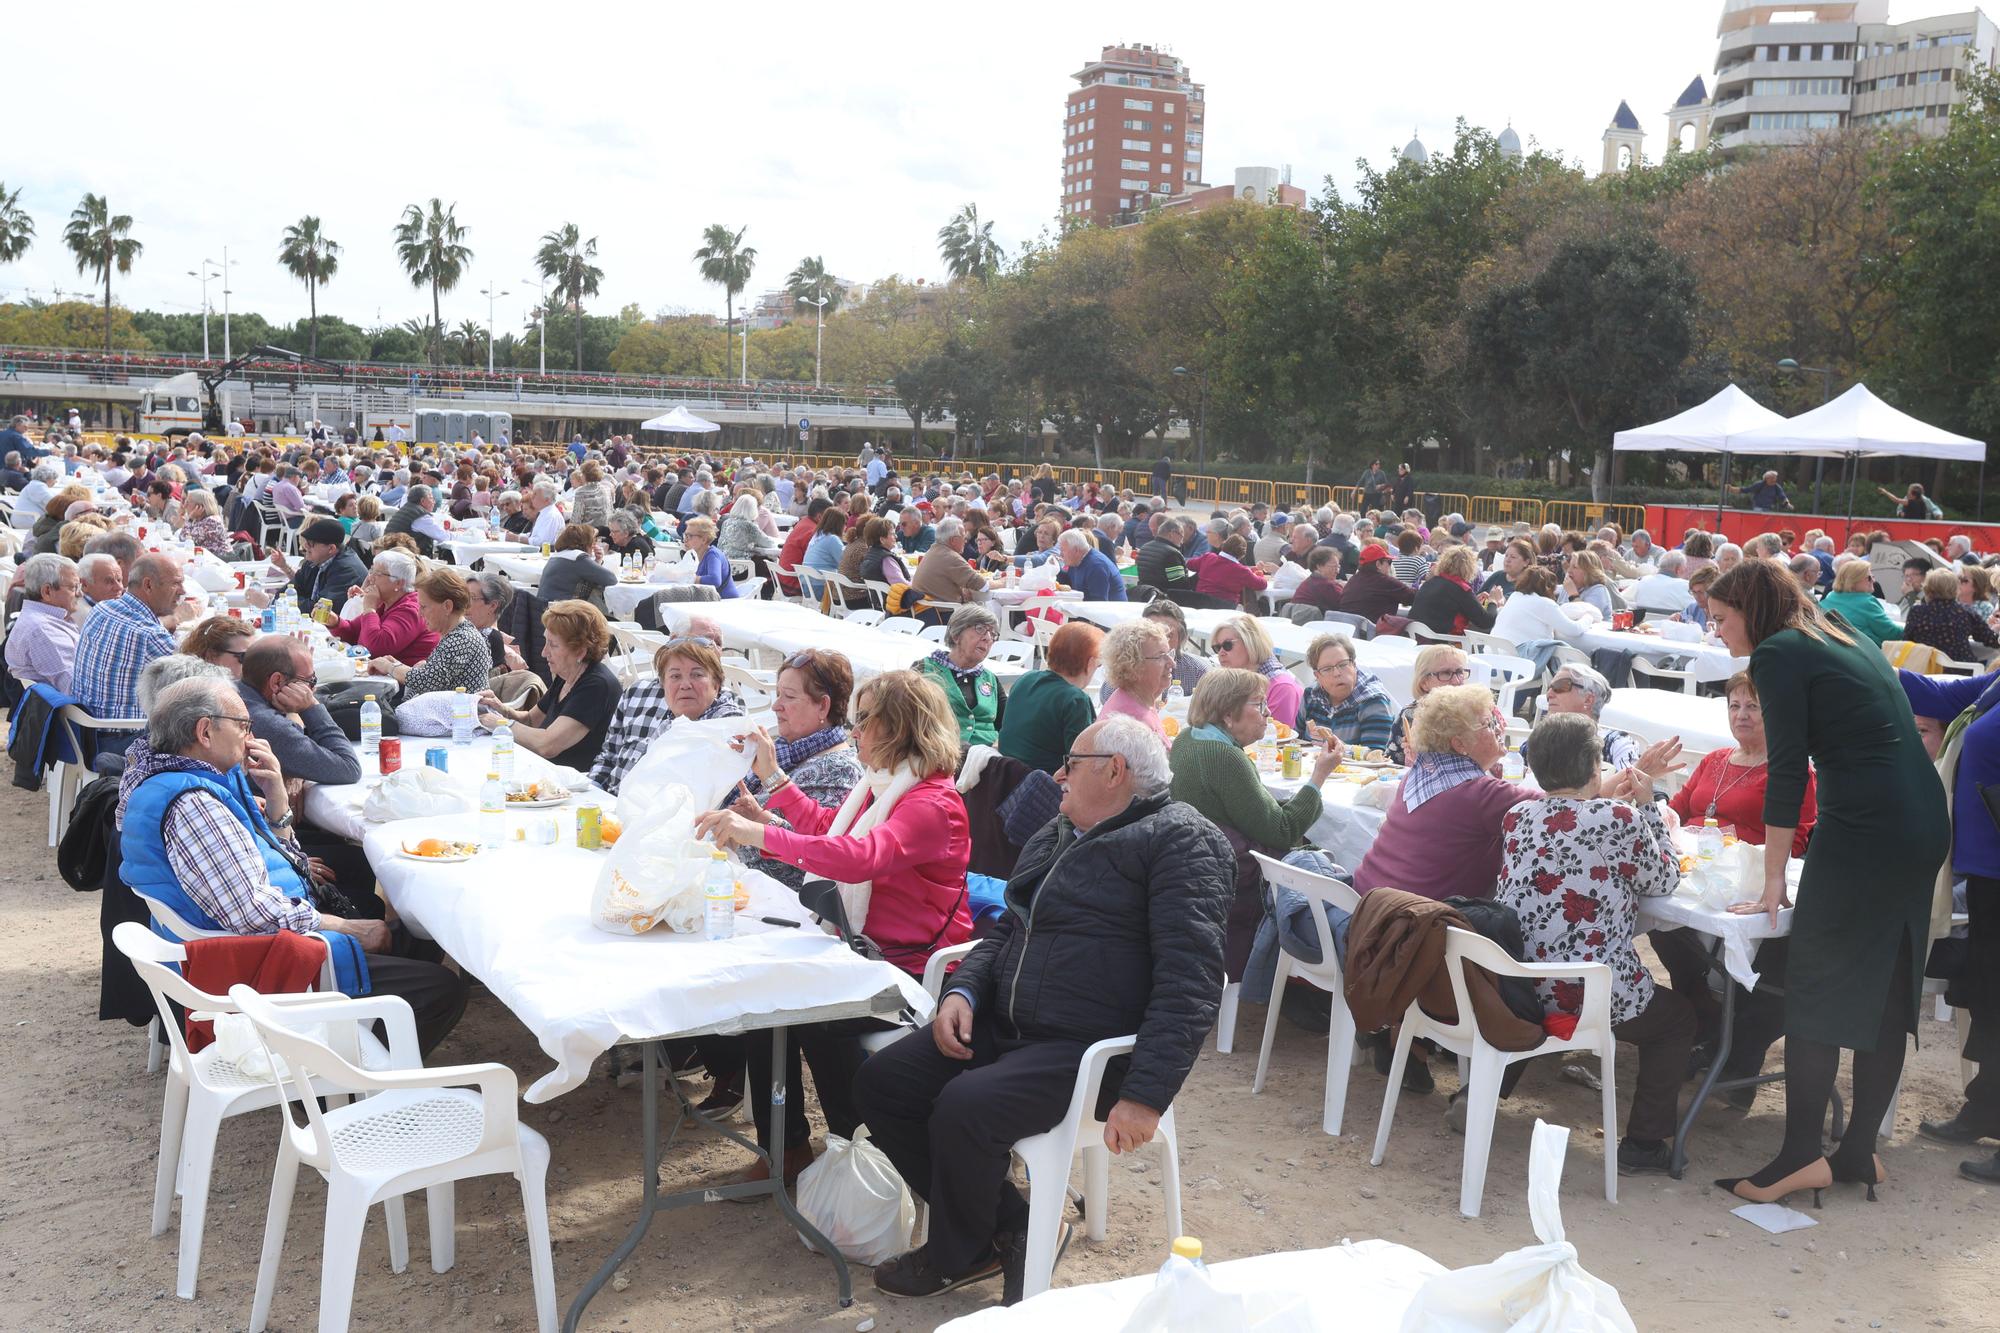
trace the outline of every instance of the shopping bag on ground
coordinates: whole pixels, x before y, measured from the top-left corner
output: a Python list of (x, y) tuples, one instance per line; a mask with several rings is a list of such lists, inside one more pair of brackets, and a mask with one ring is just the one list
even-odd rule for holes
[(832, 1242), (847, 1259), (872, 1266), (909, 1250), (915, 1226), (915, 1200), (886, 1155), (868, 1140), (866, 1126), (861, 1126), (852, 1141), (828, 1134), (826, 1151), (798, 1177), (796, 1205), (801, 1215)]
[(1635, 1327), (1614, 1288), (1583, 1270), (1575, 1248), (1565, 1240), (1557, 1193), (1569, 1130), (1537, 1120), (1531, 1147), (1529, 1201), (1532, 1228), (1543, 1243), (1513, 1251), (1490, 1263), (1440, 1274), (1426, 1282), (1407, 1309), (1401, 1333), (1635, 1333)]

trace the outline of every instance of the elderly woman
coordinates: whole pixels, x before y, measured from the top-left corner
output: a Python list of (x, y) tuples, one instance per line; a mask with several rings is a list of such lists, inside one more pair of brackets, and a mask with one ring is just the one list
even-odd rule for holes
[(1506, 810), (1538, 793), (1493, 775), (1505, 753), (1506, 721), (1484, 686), (1464, 685), (1435, 689), (1419, 705), (1410, 727), (1411, 761), (1379, 835), (1355, 871), (1354, 888), (1363, 893), (1386, 885), (1435, 899), (1459, 896), (1490, 898), (1501, 868), (1503, 841), (1501, 822)]
[(231, 554), (231, 547), (214, 495), (207, 490), (195, 489), (190, 491), (182, 502), (182, 511), (186, 520), (180, 534), (182, 540), (199, 549), (207, 550), (219, 559), (228, 560)]
[(1738, 566), (1744, 558), (1743, 548), (1734, 542), (1724, 542), (1715, 549), (1715, 566), (1720, 574), (1726, 574)]
[(1900, 638), (1932, 647), (1949, 659), (1961, 662), (1981, 661), (1992, 653), (1976, 654), (1974, 642), (1989, 650), (2000, 648), (2000, 638), (1991, 626), (1967, 605), (1958, 600), (1959, 574), (1948, 567), (1934, 568), (1923, 579), (1922, 600), (1910, 606)]
[(1670, 618), (1676, 621), (1695, 625), (1704, 629), (1709, 627), (1708, 608), (1708, 592), (1720, 575), (1718, 567), (1711, 562), (1690, 575), (1688, 579), (1690, 599), (1685, 609)]
[[(845, 544), (844, 537), (846, 522), (844, 511), (837, 507), (829, 507), (821, 512), (816, 521), (816, 531), (807, 544), (800, 569), (824, 572), (838, 572)], [(801, 581), (805, 593), (818, 597), (825, 582), (803, 575)]]
[(1874, 594), (1872, 568), (1866, 558), (1842, 562), (1834, 577), (1833, 588), (1820, 602), (1823, 612), (1837, 614), (1850, 626), (1878, 644), (1903, 637), (1903, 627), (1888, 616), (1880, 600)]
[[(1400, 765), (1409, 763), (1408, 729), (1420, 701), (1436, 688), (1466, 684), (1471, 678), (1469, 659), (1462, 651), (1452, 645), (1432, 644), (1420, 650), (1414, 661), (1412, 679), (1413, 702), (1402, 709), (1395, 721), (1390, 742), (1385, 749), (1390, 762)], [(1537, 571), (1545, 576), (1547, 571)]]
[(371, 659), (371, 672), (394, 679), (400, 685), (403, 699), (440, 691), (463, 690), (475, 697), (485, 690), (492, 663), (487, 637), (466, 617), (473, 598), (464, 577), (451, 567), (437, 566), (419, 578), (415, 588), (420, 614), (426, 627), (439, 636), (435, 646), (420, 665), (408, 665), (388, 655)]
[(1143, 618), (1114, 627), (1106, 636), (1101, 649), (1105, 674), (1112, 689), (1100, 708), (1103, 715), (1127, 715), (1147, 724), (1165, 743), (1166, 737), (1158, 709), (1173, 678), (1176, 658), (1169, 646), (1169, 635), (1157, 619)]
[[(789, 782), (826, 811), (837, 811), (865, 774), (847, 731), (848, 708), (853, 688), (852, 668), (844, 655), (827, 650), (808, 648), (786, 659), (778, 674), (772, 709), (778, 725), (771, 746), (751, 745), (753, 775), (758, 787), (754, 794), (747, 789), (730, 807), (746, 817), (768, 824), (781, 819), (766, 807)], [(749, 855), (748, 864), (797, 890), (804, 881), (805, 870), (767, 855)]]
[[(1615, 1151), (1620, 1172), (1666, 1172), (1696, 1025), (1694, 1010), (1685, 994), (1656, 986), (1633, 945), (1640, 899), (1671, 894), (1679, 883), (1679, 856), (1659, 807), (1651, 798), (1652, 782), (1667, 770), (1677, 743), (1668, 742), (1647, 754), (1652, 767), (1623, 770), (1606, 783), (1600, 776), (1599, 747), (1593, 726), (1578, 714), (1545, 717), (1534, 729), (1533, 775), (1545, 794), (1515, 805), (1499, 821), (1506, 845), (1496, 900), (1514, 909), (1520, 919), (1525, 955), (1541, 963), (1607, 963), (1611, 971), (1610, 1016), (1615, 1037), (1639, 1047), (1639, 1070), (1624, 1133)], [(1549, 1012), (1579, 1016), (1585, 987), (1570, 977), (1536, 981), (1540, 998)]]
[(36, 520), (32, 529), (28, 548), (32, 554), (58, 554), (61, 528), (69, 521), (69, 510), (76, 505), (88, 506), (92, 498), (88, 489), (78, 484), (69, 484), (52, 493), (44, 505), (41, 516)]
[[(1611, 696), (1612, 688), (1606, 678), (1591, 668), (1577, 663), (1567, 663), (1556, 671), (1544, 693), (1546, 712), (1586, 715), (1596, 724)], [(1603, 762), (1616, 770), (1635, 765), (1645, 747), (1635, 736), (1614, 728), (1601, 728)], [(1521, 753), (1526, 760), (1528, 749), (1524, 741)]]
[(966, 605), (953, 613), (945, 628), (945, 646), (917, 664), (916, 670), (940, 685), (956, 723), (962, 745), (995, 745), (1004, 717), (1006, 698), (996, 675), (983, 664), (999, 636), (999, 623), (991, 611), (982, 606)]
[(692, 720), (743, 716), (746, 710), (739, 696), (725, 688), (719, 645), (703, 634), (671, 638), (654, 655), (655, 676), (637, 680), (622, 693), (590, 775), (592, 783), (610, 794), (618, 795), (624, 777), (643, 755), (653, 740), (679, 719)]
[(642, 530), (643, 520), (637, 511), (622, 508), (609, 515), (607, 527), (610, 553), (622, 561), (628, 557), (648, 558), (655, 554), (654, 540)]
[(73, 618), (84, 600), (77, 566), (70, 560), (54, 553), (30, 557), (21, 568), (25, 600), (5, 642), (4, 661), (22, 684), (42, 683), (63, 694), (69, 694), (81, 623)]
[(724, 555), (732, 559), (774, 558), (780, 553), (781, 543), (766, 534), (759, 525), (760, 506), (755, 496), (744, 494), (735, 498), (722, 522), (719, 544)]
[(1245, 749), (1265, 737), (1268, 722), (1267, 681), (1255, 672), (1224, 667), (1205, 674), (1190, 701), (1188, 727), (1175, 739), (1170, 755), (1173, 798), (1193, 806), (1227, 835), (1237, 858), (1236, 892), (1227, 920), (1224, 967), (1229, 978), (1242, 978), (1263, 912), (1262, 876), (1250, 850), (1280, 857), (1299, 845), (1321, 812), (1320, 786), (1341, 761), (1341, 743), (1331, 738), (1314, 753), (1310, 780), (1283, 803), (1276, 800), (1266, 789)]
[(63, 524), (60, 530), (56, 553), (73, 561), (80, 560), (85, 553), (89, 542), (111, 530), (110, 522), (101, 514), (96, 512), (87, 512)]
[(257, 627), (250, 622), (232, 617), (219, 615), (209, 617), (195, 624), (181, 641), (180, 652), (221, 668), (237, 679), (241, 679), (246, 651), (258, 635)]
[(543, 612), (544, 656), (554, 679), (549, 693), (535, 706), (520, 708), (508, 707), (489, 690), (480, 692), (480, 724), (490, 730), (506, 722), (512, 724), (516, 743), (552, 762), (585, 772), (591, 769), (602, 748), (622, 691), (618, 678), (603, 661), (612, 640), (604, 614), (587, 602), (571, 600), (553, 603)]
[(415, 557), (398, 550), (380, 551), (362, 585), (348, 589), (348, 598), (360, 597), (363, 611), (352, 619), (337, 620), (329, 627), (332, 634), (343, 642), (363, 646), (371, 657), (387, 657), (412, 666), (424, 661), (436, 645), (439, 636), (425, 624), (414, 592), (418, 566)]
[(1958, 571), (1959, 577), (1957, 598), (1960, 603), (1968, 606), (1983, 620), (1991, 620), (1995, 612), (1993, 571), (1976, 564), (1967, 564)]
[(1267, 703), (1272, 717), (1287, 727), (1297, 727), (1302, 701), (1302, 685), (1279, 663), (1267, 630), (1254, 616), (1238, 615), (1225, 620), (1210, 634), (1209, 641), (1219, 666), (1255, 671), (1268, 681)]
[(1074, 619), (1060, 627), (1048, 642), (1046, 668), (1023, 676), (1009, 693), (1006, 717), (997, 735), (1000, 753), (1052, 774), (1061, 767), (1074, 737), (1096, 720), (1097, 710), (1085, 688), (1097, 669), (1105, 635), (1097, 626)]
[(1478, 574), (1477, 558), (1470, 546), (1452, 546), (1440, 555), (1430, 577), (1423, 581), (1409, 609), (1409, 617), (1436, 633), (1459, 635), (1469, 629), (1484, 633), (1493, 632), (1496, 613), (1481, 602), (1473, 590)]
[[(864, 774), (837, 810), (827, 809), (802, 790), (777, 762), (777, 742), (760, 728), (753, 732), (753, 769), (766, 784), (766, 810), (791, 824), (764, 823), (733, 809), (708, 812), (697, 819), (696, 832), (723, 847), (744, 846), (838, 884), (849, 925), (874, 941), (888, 961), (919, 977), (932, 951), (966, 941), (972, 933), (965, 873), (971, 852), (970, 820), (954, 783), (960, 749), (946, 690), (914, 670), (884, 673), (858, 688), (854, 699), (852, 736)], [(831, 1133), (850, 1137), (860, 1119), (851, 1100), (852, 1079), (861, 1059), (856, 1023), (836, 1023), (795, 1030), (791, 1059), (804, 1052)], [(781, 1166), (787, 1179), (795, 1177), (813, 1159), (804, 1114), (787, 1115), (788, 1137)], [(753, 1107), (767, 1106), (769, 1042), (750, 1042)], [(792, 1067), (787, 1087), (803, 1088), (798, 1067)], [(759, 1112), (759, 1132), (768, 1147), (769, 1125)]]
[(896, 551), (897, 532), (895, 523), (885, 516), (873, 516), (864, 523), (861, 534), (864, 550), (860, 564), (860, 577), (865, 582), (878, 582), (889, 585), (906, 584), (910, 581), (909, 571)]
[(1610, 579), (1597, 556), (1586, 550), (1573, 553), (1570, 557), (1564, 579), (1562, 600), (1566, 602), (1581, 601), (1595, 608), (1603, 621), (1608, 622), (1612, 614), (1621, 604)]
[(1329, 735), (1358, 750), (1386, 750), (1394, 737), (1397, 709), (1393, 697), (1377, 677), (1359, 668), (1353, 640), (1344, 635), (1321, 635), (1308, 646), (1307, 662), (1316, 683), (1302, 695), (1297, 730), (1315, 739), (1324, 739)]
[(604, 478), (602, 466), (594, 460), (587, 460), (580, 469), (577, 482), (571, 491), (568, 511), (571, 523), (584, 525), (595, 529), (607, 523), (612, 506), (613, 488)]
[(377, 497), (370, 495), (361, 495), (356, 502), (357, 519), (350, 535), (353, 541), (364, 546), (372, 546), (381, 539), (385, 530), (382, 504)]
[(618, 575), (595, 559), (598, 532), (594, 527), (574, 521), (563, 528), (554, 541), (551, 555), (544, 566), (536, 592), (547, 603), (578, 598), (601, 605), (604, 589), (618, 583)]
[(685, 551), (697, 561), (696, 583), (716, 588), (719, 598), (732, 599), (741, 596), (734, 581), (730, 560), (714, 546), (716, 531), (715, 523), (707, 517), (698, 516), (688, 520), (683, 526), (681, 533)]

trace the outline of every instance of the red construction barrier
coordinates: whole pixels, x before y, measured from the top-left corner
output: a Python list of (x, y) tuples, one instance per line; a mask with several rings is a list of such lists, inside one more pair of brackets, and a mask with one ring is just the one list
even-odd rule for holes
[[(1789, 529), (1801, 535), (1817, 527), (1833, 538), (1837, 549), (1844, 549), (1851, 524), (1844, 515), (1819, 515), (1796, 512), (1764, 513), (1726, 508), (1721, 512), (1720, 531), (1727, 540), (1739, 543), (1758, 534)], [(1850, 529), (1867, 532), (1882, 530), (1899, 540), (1947, 539), (1960, 533), (1969, 537), (1975, 550), (1987, 553), (2000, 552), (2000, 524), (1967, 522), (1953, 520), (1913, 521), (1857, 515)], [(1678, 546), (1684, 531), (1692, 526), (1712, 533), (1718, 531), (1716, 507), (1650, 505), (1646, 507), (1647, 529), (1662, 546)]]

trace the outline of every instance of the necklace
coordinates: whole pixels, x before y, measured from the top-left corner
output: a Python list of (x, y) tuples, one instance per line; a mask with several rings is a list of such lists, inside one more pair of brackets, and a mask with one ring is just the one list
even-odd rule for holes
[(1733, 765), (1725, 758), (1721, 766), (1725, 770), (1735, 768), (1740, 770), (1739, 774), (1732, 780), (1726, 782), (1719, 778), (1716, 790), (1707, 805), (1704, 817), (1715, 817), (1719, 803), (1729, 790), (1747, 779), (1748, 775), (1765, 767), (1768, 761), (1760, 761), (1753, 765)]

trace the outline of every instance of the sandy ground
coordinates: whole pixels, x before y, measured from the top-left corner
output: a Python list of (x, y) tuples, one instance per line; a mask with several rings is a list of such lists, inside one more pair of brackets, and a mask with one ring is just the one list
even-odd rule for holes
[[(1587, 1269), (1615, 1285), (1643, 1330), (1714, 1330), (1769, 1326), (1906, 1330), (1999, 1328), (1990, 1291), (2000, 1255), (2000, 1195), (1954, 1174), (1963, 1153), (1916, 1137), (1916, 1119), (1950, 1112), (1959, 1088), (1948, 1028), (1926, 1021), (1884, 1159), (1892, 1178), (1873, 1206), (1852, 1186), (1829, 1191), (1817, 1228), (1772, 1238), (1730, 1215), (1708, 1178), (1755, 1168), (1776, 1149), (1782, 1098), (1768, 1091), (1753, 1112), (1706, 1112), (1687, 1179), (1625, 1178), (1617, 1206), (1604, 1201), (1595, 1095), (1539, 1067), (1502, 1108), (1481, 1219), (1456, 1213), (1461, 1141), (1442, 1126), (1443, 1096), (1405, 1097), (1384, 1166), (1367, 1165), (1384, 1085), (1368, 1068), (1354, 1072), (1344, 1138), (1319, 1131), (1324, 1040), (1281, 1021), (1266, 1093), (1250, 1095), (1263, 1010), (1245, 1005), (1234, 1055), (1203, 1054), (1180, 1101), (1186, 1227), (1220, 1258), (1379, 1237), (1415, 1247), (1452, 1267), (1486, 1261), (1533, 1241), (1525, 1201), (1526, 1154), (1535, 1115), (1575, 1127), (1562, 1197), (1564, 1221)], [(98, 900), (64, 886), (42, 841), (45, 798), (12, 790), (0, 795), (0, 816), (20, 840), (0, 848), (0, 973), (11, 1019), (0, 1036), (0, 1329), (211, 1330), (246, 1326), (273, 1156), (274, 1112), (228, 1121), (220, 1139), (197, 1301), (173, 1297), (177, 1221), (165, 1236), (147, 1237), (163, 1080), (145, 1075), (140, 1031), (94, 1020), (99, 963)], [(803, 1249), (770, 1207), (718, 1204), (661, 1216), (628, 1267), (625, 1291), (604, 1290), (584, 1318), (586, 1329), (851, 1329), (924, 1330), (999, 1298), (997, 1281), (919, 1304), (880, 1298), (859, 1268), (855, 1306), (839, 1310), (829, 1265)], [(461, 1184), (456, 1269), (431, 1273), (420, 1199), (410, 1205), (412, 1268), (391, 1274), (379, 1212), (371, 1222), (357, 1283), (354, 1328), (442, 1330), (533, 1327), (524, 1227), (512, 1183)], [(565, 1305), (627, 1229), (637, 1201), (639, 1093), (597, 1080), (549, 1105), (522, 1108), (554, 1146), (549, 1192), (559, 1302)], [(1057, 1273), (1064, 1286), (1147, 1272), (1165, 1257), (1158, 1161), (1150, 1149), (1113, 1166), (1109, 1238), (1101, 1245), (1079, 1240)], [(294, 1331), (314, 1327), (324, 1186), (307, 1171), (300, 1182), (271, 1327)], [(476, 990), (469, 1014), (432, 1063), (501, 1059), (530, 1079), (547, 1067), (529, 1034), (487, 993)], [(740, 1166), (743, 1153), (705, 1133), (683, 1141), (662, 1171), (672, 1189)]]

